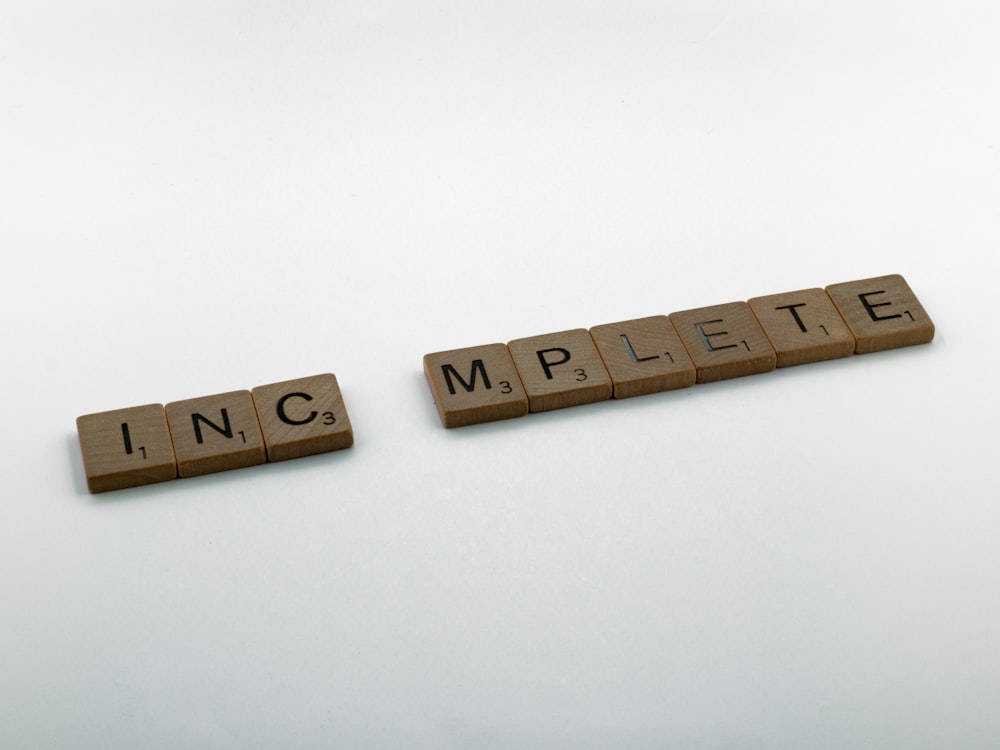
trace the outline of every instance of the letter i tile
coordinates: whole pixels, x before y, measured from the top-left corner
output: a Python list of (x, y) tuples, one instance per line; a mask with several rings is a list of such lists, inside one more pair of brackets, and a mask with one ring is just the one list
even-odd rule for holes
[(165, 407), (180, 476), (188, 477), (262, 464), (266, 459), (264, 443), (250, 391), (242, 390), (170, 403)]
[(252, 391), (252, 396), (263, 435), (268, 460), (274, 462), (343, 449), (353, 445), (353, 432), (336, 376), (328, 373), (256, 387)]
[(528, 396), (530, 412), (539, 412), (601, 401), (611, 398), (613, 388), (611, 379), (591, 336), (585, 328), (541, 335), (514, 340), (507, 344)]
[(826, 291), (850, 328), (856, 340), (855, 352), (861, 354), (926, 343), (933, 339), (935, 330), (933, 323), (903, 277), (899, 275), (884, 276), (836, 284), (826, 287)]
[(81, 416), (77, 420), (77, 428), (89, 492), (97, 493), (171, 480), (177, 478), (177, 466), (163, 406), (158, 403)]
[(428, 354), (423, 359), (425, 375), (433, 396), (443, 425), (449, 428), (525, 416), (528, 412), (528, 400), (510, 353), (505, 345), (497, 343)]

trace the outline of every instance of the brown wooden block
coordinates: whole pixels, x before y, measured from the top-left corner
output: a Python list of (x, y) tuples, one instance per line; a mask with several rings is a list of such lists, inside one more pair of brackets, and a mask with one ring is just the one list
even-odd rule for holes
[(263, 436), (268, 460), (274, 462), (347, 448), (353, 445), (353, 432), (336, 376), (332, 374), (322, 374), (261, 386), (252, 389), (252, 396)]
[(528, 411), (528, 400), (509, 351), (505, 345), (497, 343), (428, 354), (423, 359), (424, 371), (443, 425), (448, 428), (457, 427), (524, 416)]
[(177, 478), (177, 466), (163, 406), (158, 403), (81, 416), (77, 420), (77, 428), (89, 492), (96, 493), (171, 480)]
[(187, 477), (262, 464), (266, 459), (264, 443), (250, 391), (243, 390), (190, 399), (166, 404), (166, 413), (180, 476)]
[(898, 274), (835, 284), (826, 287), (826, 291), (850, 328), (856, 340), (855, 352), (860, 354), (930, 342), (933, 338), (935, 330), (931, 320), (903, 277)]
[(530, 412), (538, 412), (585, 404), (609, 399), (612, 394), (612, 381), (587, 329), (575, 329), (566, 331), (518, 339), (507, 343), (528, 397)]
[(748, 303), (776, 352), (778, 368), (804, 364), (853, 355), (856, 341), (850, 330), (824, 290), (815, 288), (752, 298)]
[(589, 331), (612, 380), (614, 398), (624, 398), (691, 386), (696, 381), (696, 370), (674, 327), (666, 316), (660, 315), (595, 326)]
[(776, 368), (776, 356), (774, 350), (749, 306), (744, 301), (718, 305), (671, 313), (669, 317), (691, 357), (697, 370), (697, 383), (705, 383), (771, 371)]

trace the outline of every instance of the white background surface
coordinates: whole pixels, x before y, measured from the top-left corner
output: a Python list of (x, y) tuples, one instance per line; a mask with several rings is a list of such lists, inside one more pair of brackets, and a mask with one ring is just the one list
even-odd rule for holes
[[(1000, 221), (1000, 16), (992, 3), (759, 2), (539, 3), (5, 3), (0, 10), (0, 221), (5, 415), (0, 543), (0, 746), (7, 748), (509, 748), (985, 748), (1000, 744), (1000, 552), (997, 547), (995, 273)], [(903, 273), (938, 327), (933, 344), (460, 430), (441, 429), (421, 371), (422, 354), (889, 273)], [(238, 389), (331, 370), (339, 377), (357, 436), (351, 451), (96, 496), (86, 494), (73, 420), (80, 414)]]

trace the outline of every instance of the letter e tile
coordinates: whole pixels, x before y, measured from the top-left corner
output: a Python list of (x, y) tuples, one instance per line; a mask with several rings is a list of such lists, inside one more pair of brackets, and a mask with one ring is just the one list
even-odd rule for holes
[(776, 355), (768, 339), (750, 308), (744, 301), (724, 304), (671, 313), (670, 318), (695, 364), (698, 384), (772, 371), (776, 366)]
[(263, 439), (250, 392), (243, 390), (168, 403), (166, 413), (178, 466), (178, 472), (181, 477), (190, 477), (265, 463), (266, 457)]
[(527, 394), (530, 412), (538, 412), (608, 400), (612, 395), (612, 382), (592, 338), (585, 328), (518, 339), (507, 343)]
[(776, 353), (778, 368), (849, 356), (854, 353), (855, 340), (850, 330), (824, 290), (816, 288), (752, 298), (748, 303), (764, 330)]
[(177, 478), (177, 466), (163, 406), (158, 403), (81, 416), (77, 420), (77, 428), (89, 492), (97, 493), (171, 480)]
[(443, 425), (451, 428), (524, 416), (528, 411), (528, 400), (509, 351), (505, 345), (497, 343), (428, 354), (423, 358), (424, 372)]
[(590, 329), (591, 336), (613, 381), (613, 397), (619, 399), (691, 386), (696, 381), (696, 370), (674, 327), (665, 315), (649, 317), (596, 326)]
[(344, 449), (353, 445), (353, 432), (336, 376), (328, 373), (257, 387), (252, 390), (252, 396), (263, 435), (268, 460), (273, 462)]
[(930, 342), (934, 336), (935, 329), (931, 320), (903, 277), (898, 274), (835, 284), (825, 289), (850, 328), (856, 340), (855, 352), (861, 354)]

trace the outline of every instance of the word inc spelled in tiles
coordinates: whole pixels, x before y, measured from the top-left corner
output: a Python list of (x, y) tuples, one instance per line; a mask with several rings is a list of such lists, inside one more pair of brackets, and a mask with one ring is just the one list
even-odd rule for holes
[(506, 345), (494, 344), (438, 352), (424, 356), (425, 375), (444, 427), (458, 427), (615, 398), (619, 399), (767, 372), (780, 368), (930, 342), (935, 334), (932, 321), (902, 276), (890, 275), (771, 295), (581, 329), (515, 339)]
[(96, 493), (223, 471), (343, 449), (353, 445), (353, 431), (335, 375), (323, 374), (244, 390), (206, 396), (161, 405), (153, 404), (86, 415), (76, 419), (88, 490)]

